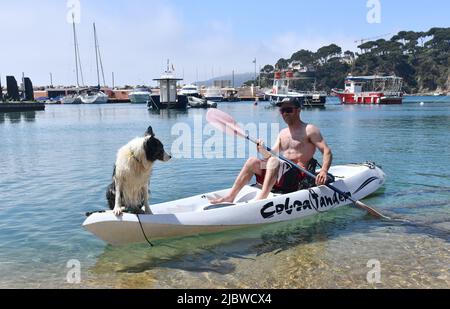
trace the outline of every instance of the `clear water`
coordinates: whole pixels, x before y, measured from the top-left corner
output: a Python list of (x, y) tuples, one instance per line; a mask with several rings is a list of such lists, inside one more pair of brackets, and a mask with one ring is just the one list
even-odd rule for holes
[[(318, 124), (334, 153), (334, 164), (374, 161), (382, 166), (388, 177), (385, 188), (363, 201), (389, 214), (410, 219), (415, 224), (401, 224), (375, 220), (359, 210), (349, 207), (303, 220), (223, 233), (157, 242), (153, 249), (144, 244), (121, 247), (109, 247), (81, 227), (85, 212), (105, 208), (104, 191), (110, 180), (116, 151), (133, 137), (141, 135), (149, 124), (168, 148), (177, 137), (171, 134), (172, 126), (181, 122), (192, 124), (194, 117), (204, 115), (204, 110), (190, 110), (184, 113), (174, 112), (158, 115), (149, 113), (144, 105), (50, 106), (43, 112), (0, 114), (0, 287), (36, 287), (77, 288), (82, 287), (161, 288), (236, 288), (371, 287), (392, 288), (433, 287), (450, 288), (450, 157), (449, 152), (450, 98), (410, 98), (402, 106), (342, 106), (331, 100), (326, 109), (301, 112), (304, 120)], [(245, 159), (233, 159), (174, 159), (167, 163), (157, 163), (151, 180), (152, 204), (231, 186)], [(244, 123), (256, 122), (283, 123), (277, 111), (262, 103), (256, 107), (249, 103), (223, 103), (218, 107)], [(67, 284), (67, 262), (72, 259), (80, 260), (81, 284)], [(368, 283), (366, 278), (368, 271), (367, 262), (372, 259), (379, 260), (381, 268), (381, 283)], [(196, 140), (191, 147), (202, 147)]]

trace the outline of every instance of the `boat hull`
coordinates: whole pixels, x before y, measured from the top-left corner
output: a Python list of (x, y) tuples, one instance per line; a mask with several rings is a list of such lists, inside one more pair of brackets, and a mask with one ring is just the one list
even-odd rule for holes
[(185, 96), (179, 95), (177, 96), (177, 100), (174, 102), (161, 102), (160, 100), (160, 96), (158, 95), (152, 95), (149, 102), (148, 103), (148, 107), (151, 109), (156, 110), (169, 109), (186, 110), (188, 105), (188, 98)]
[[(151, 207), (153, 215), (139, 215), (127, 214), (117, 217), (110, 211), (90, 215), (83, 224), (85, 228), (101, 239), (108, 243), (115, 245), (144, 242), (146, 237), (150, 240), (169, 238), (216, 232), (226, 230), (292, 220), (307, 217), (347, 205), (352, 204), (352, 202), (325, 186), (316, 187), (284, 195), (271, 193), (267, 199), (259, 201), (254, 200), (261, 189), (256, 186), (246, 186), (237, 197), (234, 204), (218, 205), (211, 205), (208, 200), (218, 196), (223, 196), (228, 193), (230, 189), (199, 195), (175, 201), (153, 205)], [(359, 200), (373, 193), (385, 183), (385, 175), (382, 170), (371, 164), (336, 166), (331, 168), (330, 172), (338, 179), (333, 185), (344, 192), (350, 193), (353, 198)]]
[(367, 92), (355, 94), (356, 93), (350, 93), (339, 90), (333, 89), (332, 93), (339, 98), (342, 104), (402, 104), (403, 100), (403, 96), (399, 94), (400, 95), (387, 95), (383, 93), (379, 92)]
[(81, 95), (80, 98), (82, 103), (85, 104), (103, 104), (108, 103), (108, 101), (109, 97), (107, 95), (103, 94), (94, 94), (92, 95)]
[(221, 102), (223, 101), (223, 97), (221, 96), (215, 96), (211, 97), (207, 96), (204, 96), (205, 99), (209, 101), (217, 102)]
[(63, 97), (61, 101), (61, 104), (81, 104), (82, 102), (80, 97), (78, 96), (65, 96), (67, 97)]
[(147, 104), (150, 99), (150, 93), (144, 94), (145, 93), (139, 94), (135, 94), (131, 93), (130, 95), (129, 93), (129, 98), (131, 103), (136, 104)]
[(269, 98), (271, 105), (276, 106), (276, 104), (282, 101), (283, 99), (288, 98), (297, 98), (302, 104), (304, 108), (325, 108), (326, 100), (327, 96), (322, 94), (296, 94), (292, 94), (284, 95), (280, 95), (266, 94)]

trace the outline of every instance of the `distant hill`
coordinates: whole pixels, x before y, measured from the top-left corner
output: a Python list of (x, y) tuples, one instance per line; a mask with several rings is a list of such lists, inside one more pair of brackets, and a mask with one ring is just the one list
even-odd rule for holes
[[(435, 28), (425, 31), (418, 32), (412, 31), (402, 31), (388, 39), (379, 39), (375, 41), (367, 41), (358, 46), (359, 52), (348, 51), (343, 52), (342, 48), (334, 44), (322, 47), (315, 52), (303, 49), (296, 52), (288, 59), (281, 58), (276, 63), (275, 67), (269, 64), (263, 67), (260, 80), (263, 87), (270, 87), (272, 83), (275, 69), (287, 69), (295, 63), (300, 63), (303, 67), (315, 67), (316, 89), (320, 90), (329, 91), (334, 88), (343, 88), (345, 79), (350, 74), (354, 76), (363, 75), (394, 75), (404, 78), (403, 89), (406, 93), (445, 93), (450, 92), (450, 28)], [(314, 80), (301, 80), (292, 82), (291, 86), (295, 89), (309, 89), (314, 84)]]
[[(234, 85), (235, 87), (239, 87), (245, 82), (249, 80), (253, 80), (254, 78), (254, 73), (242, 73), (240, 74), (235, 74), (234, 77)], [(232, 80), (233, 78), (231, 74), (229, 75), (220, 76), (204, 81), (199, 81), (197, 84), (199, 85), (212, 86), (214, 82), (214, 80), (230, 80), (232, 84)]]

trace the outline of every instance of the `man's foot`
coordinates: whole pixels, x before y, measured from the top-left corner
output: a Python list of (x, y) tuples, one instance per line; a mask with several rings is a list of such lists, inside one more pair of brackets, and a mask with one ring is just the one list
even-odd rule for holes
[(227, 196), (225, 197), (224, 197), (213, 199), (208, 199), (210, 203), (214, 205), (219, 204), (233, 203), (234, 199), (234, 198)]

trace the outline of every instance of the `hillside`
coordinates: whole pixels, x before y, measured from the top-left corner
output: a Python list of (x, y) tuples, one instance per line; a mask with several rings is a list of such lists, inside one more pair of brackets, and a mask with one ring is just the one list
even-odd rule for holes
[[(344, 78), (350, 74), (355, 75), (396, 75), (404, 78), (404, 85), (403, 90), (407, 93), (450, 92), (450, 28), (433, 28), (425, 32), (402, 31), (388, 40), (383, 39), (366, 42), (358, 46), (359, 52), (347, 51), (343, 52), (341, 48), (335, 44), (323, 47), (314, 52), (302, 49), (296, 52), (288, 59), (279, 59), (274, 66), (266, 65), (260, 72), (263, 86), (271, 86), (275, 68), (286, 69), (293, 62), (300, 63), (305, 67), (310, 67), (314, 70), (318, 89), (329, 91), (333, 88), (343, 88)], [(294, 86), (299, 89), (312, 87), (313, 80), (307, 81), (296, 81)]]

